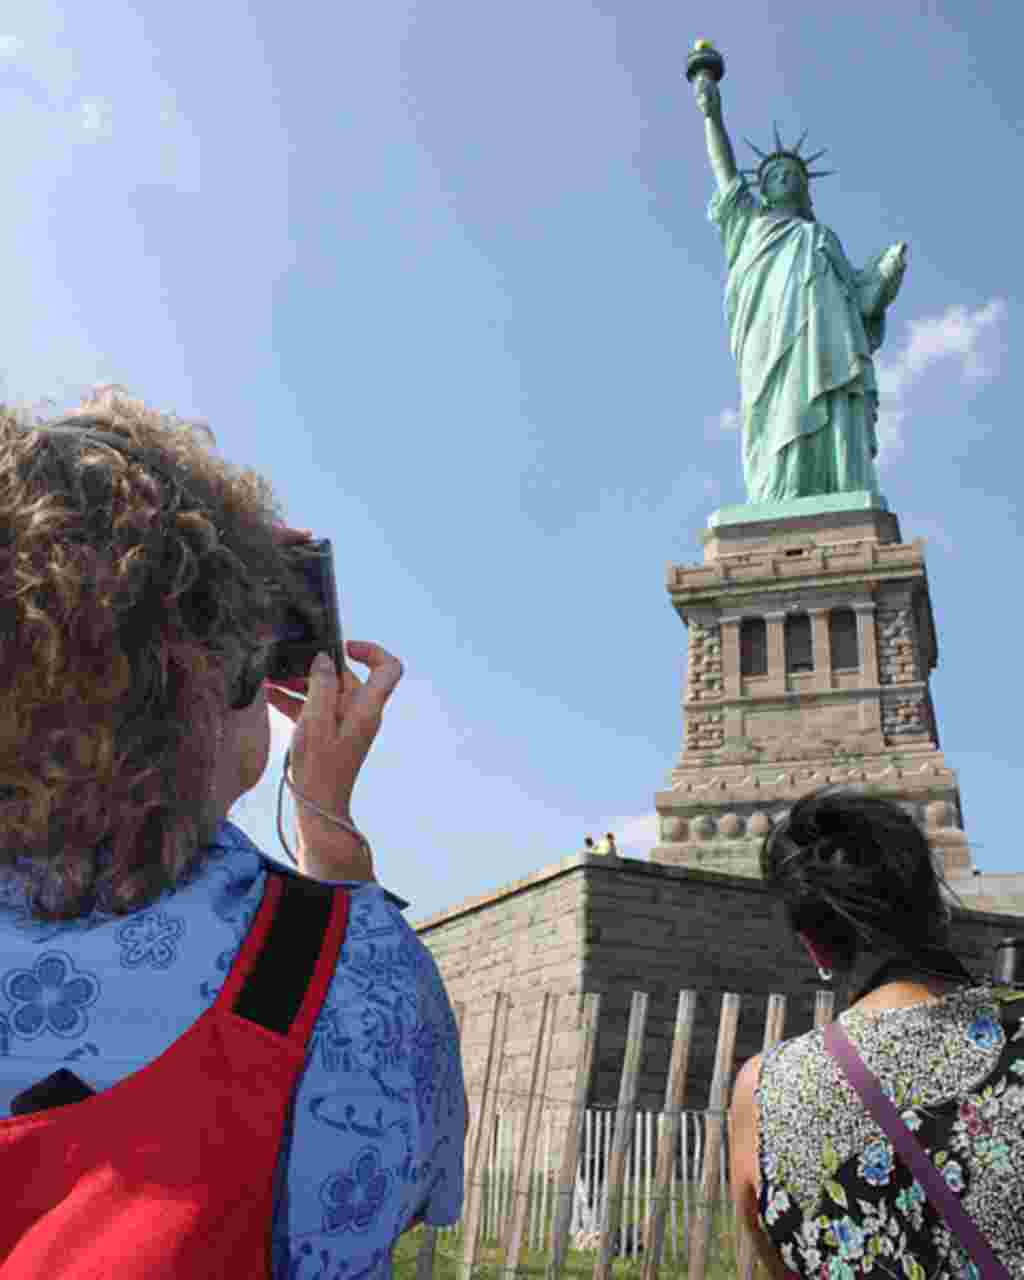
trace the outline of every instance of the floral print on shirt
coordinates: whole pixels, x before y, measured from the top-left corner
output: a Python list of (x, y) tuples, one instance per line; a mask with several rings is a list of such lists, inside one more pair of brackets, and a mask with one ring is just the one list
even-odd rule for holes
[[(980, 1280), (980, 1274), (936, 1207), (932, 1205), (823, 1044), (823, 1031), (817, 1030), (776, 1046), (764, 1056), (756, 1098), (759, 1108), (760, 1220), (790, 1271), (815, 1280), (850, 1280), (867, 1275), (913, 1280)], [(985, 986), (951, 992), (939, 1002), (867, 1015), (853, 1008), (840, 1016), (840, 1023), (870, 1071), (1011, 1276), (1024, 1279), (1024, 1001), (998, 1002), (993, 987)]]

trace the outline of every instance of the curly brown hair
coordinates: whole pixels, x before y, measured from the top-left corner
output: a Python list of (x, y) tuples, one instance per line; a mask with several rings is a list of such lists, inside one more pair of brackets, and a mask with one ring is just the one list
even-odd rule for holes
[(23, 409), (0, 404), (0, 864), (8, 880), (24, 886), (30, 915), (45, 920), (71, 920), (98, 910), (124, 915), (179, 887), (199, 870), (218, 819), (211, 791), (218, 729), (241, 675), (266, 650), (285, 601), (316, 609), (304, 584), (285, 559), (273, 526), (284, 523), (280, 502), (265, 477), (215, 458), (201, 434), (216, 440), (207, 426), (156, 411), (114, 386), (84, 399), (74, 414), (100, 420), (98, 428), (152, 452), (182, 489), (108, 445), (34, 429), (46, 424)]

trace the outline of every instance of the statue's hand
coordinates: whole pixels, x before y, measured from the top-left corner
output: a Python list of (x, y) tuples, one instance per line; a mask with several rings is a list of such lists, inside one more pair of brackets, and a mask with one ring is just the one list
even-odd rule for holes
[(705, 117), (720, 122), (722, 117), (721, 101), (718, 83), (705, 73), (696, 77), (694, 85), (695, 99), (698, 108)]

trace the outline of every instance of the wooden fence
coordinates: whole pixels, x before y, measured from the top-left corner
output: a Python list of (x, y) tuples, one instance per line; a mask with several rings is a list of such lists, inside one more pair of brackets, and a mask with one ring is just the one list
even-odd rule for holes
[[(417, 1280), (432, 1278), (440, 1236), (445, 1254), (458, 1248), (460, 1280), (476, 1280), (484, 1273), (508, 1280), (524, 1273), (523, 1254), (528, 1246), (546, 1254), (545, 1280), (560, 1280), (573, 1230), (595, 1214), (593, 1280), (609, 1280), (615, 1250), (636, 1256), (642, 1244), (642, 1280), (657, 1280), (668, 1236), (673, 1260), (678, 1260), (677, 1186), (682, 1192), (682, 1225), (689, 1280), (705, 1280), (715, 1211), (728, 1214), (738, 1280), (753, 1280), (755, 1265), (750, 1237), (733, 1212), (726, 1182), (727, 1139), (726, 1124), (741, 996), (730, 992), (722, 996), (716, 1053), (707, 1109), (699, 1114), (697, 1157), (689, 1162), (688, 1114), (682, 1111), (698, 992), (680, 991), (662, 1112), (638, 1114), (636, 1100), (649, 999), (647, 992), (632, 992), (626, 1049), (610, 1140), (586, 1109), (601, 1007), (601, 995), (584, 996), (582, 1037), (566, 1126), (561, 1126), (560, 1150), (551, 1150), (551, 1126), (543, 1124), (547, 1086), (557, 1004), (560, 997), (545, 992), (532, 1056), (530, 1084), (515, 1122), (499, 1106), (510, 1006), (508, 994), (496, 992), (489, 1012), (490, 1032), (482, 1082), (473, 1096), (465, 1153), (465, 1194), (462, 1219), (455, 1229), (424, 1228), (417, 1260)], [(772, 993), (768, 1001), (762, 1051), (782, 1041), (787, 997)], [(817, 991), (813, 1026), (820, 1029), (833, 1019), (834, 992)], [(596, 1199), (587, 1194), (596, 1142), (603, 1142), (598, 1162), (601, 1174)], [(487, 1241), (499, 1241), (502, 1261), (483, 1263), (480, 1252)], [(454, 1008), (461, 1038), (465, 1008), (459, 1004)], [(549, 1135), (547, 1151), (540, 1141), (545, 1126)]]
[[(615, 1107), (594, 1107), (585, 1112), (569, 1231), (570, 1242), (591, 1241), (599, 1231), (608, 1191), (607, 1171), (614, 1137)], [(524, 1136), (523, 1109), (510, 1107), (497, 1111), (491, 1141), (485, 1140), (480, 1240), (484, 1243), (501, 1242), (510, 1228), (516, 1160)], [(643, 1249), (642, 1229), (631, 1228), (648, 1220), (653, 1200), (654, 1161), (666, 1118), (663, 1113), (637, 1111), (623, 1178), (623, 1205), (631, 1227), (623, 1253), (635, 1259)], [(680, 1257), (680, 1236), (687, 1236), (695, 1189), (701, 1181), (704, 1112), (682, 1112), (678, 1145), (671, 1173), (666, 1230), (666, 1252), (674, 1261)], [(554, 1221), (557, 1145), (562, 1117), (556, 1105), (542, 1110), (536, 1162), (530, 1172), (530, 1206), (525, 1238), (531, 1250), (540, 1251), (550, 1248)], [(439, 1245), (450, 1251), (459, 1229), (449, 1228), (439, 1231)], [(719, 1195), (723, 1201), (727, 1196), (725, 1152), (720, 1161)]]

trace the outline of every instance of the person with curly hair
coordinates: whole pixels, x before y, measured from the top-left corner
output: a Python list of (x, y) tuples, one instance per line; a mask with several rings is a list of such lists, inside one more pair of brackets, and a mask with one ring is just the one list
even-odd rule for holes
[[(804, 945), (822, 980), (862, 978), (837, 1023), (913, 1138), (941, 1174), (937, 1193), (920, 1183), (832, 1056), (830, 1029), (821, 1028), (783, 1042), (746, 1061), (737, 1075), (730, 1112), (730, 1161), (733, 1198), (770, 1276), (780, 1277), (891, 1275), (929, 1277), (1024, 1275), (1024, 1086), (1024, 995), (974, 977), (956, 953), (951, 936), (952, 911), (923, 832), (901, 805), (871, 793), (830, 785), (801, 798), (764, 838), (760, 870), (782, 905), (787, 929)], [(946, 1209), (932, 1199), (945, 1185), (970, 1221), (1003, 1270), (986, 1268), (962, 1222), (953, 1230)]]
[[(346, 654), (370, 670), (365, 681), (328, 660), (286, 691), (265, 681), (285, 607), (317, 610), (292, 556), (312, 534), (287, 527), (268, 481), (211, 453), (212, 433), (108, 387), (56, 425), (0, 405), (0, 1175), (6, 1191), (0, 1222), (0, 1275), (18, 1280), (167, 1277), (389, 1277), (393, 1242), (415, 1222), (449, 1226), (461, 1215), (467, 1106), (456, 1025), (435, 961), (400, 913), (409, 905), (377, 884), (371, 848), (349, 817), (352, 790), (403, 667), (379, 645), (350, 641)], [(268, 702), (291, 719), (298, 863), (289, 867), (258, 849), (226, 814), (265, 772), (270, 742)]]

